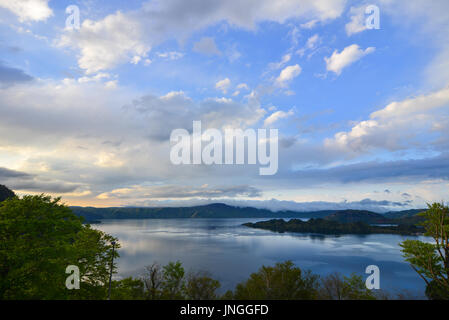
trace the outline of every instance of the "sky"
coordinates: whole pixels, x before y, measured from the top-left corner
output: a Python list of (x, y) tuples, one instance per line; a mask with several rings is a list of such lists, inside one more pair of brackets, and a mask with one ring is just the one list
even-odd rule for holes
[[(99, 0), (0, 0), (0, 183), (14, 189), (19, 195), (44, 193), (59, 196), (69, 205), (108, 207), (115, 206), (177, 206), (220, 202), (280, 210), (365, 209), (381, 212), (425, 207), (428, 202), (448, 200), (449, 170), (449, 2), (445, 0), (377, 0), (361, 1), (339, 0), (163, 0), (135, 1)], [(260, 176), (258, 165), (174, 165), (170, 160), (170, 133), (179, 127), (191, 131), (193, 121), (201, 121), (203, 128), (279, 129), (279, 165), (276, 175)], [(370, 15), (365, 12), (370, 5), (379, 8), (379, 28), (367, 28), (365, 21)], [(69, 5), (79, 8), (80, 28), (70, 28)]]

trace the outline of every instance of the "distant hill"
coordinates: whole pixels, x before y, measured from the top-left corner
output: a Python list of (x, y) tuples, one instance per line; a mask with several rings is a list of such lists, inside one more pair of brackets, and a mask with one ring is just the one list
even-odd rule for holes
[(384, 215), (376, 213), (370, 211), (360, 210), (342, 210), (329, 215), (325, 217), (325, 220), (332, 221), (343, 223), (349, 223), (362, 222), (370, 224), (377, 224), (390, 223), (391, 219), (386, 218)]
[[(363, 210), (330, 210), (306, 212), (288, 211), (282, 211), (274, 212), (270, 210), (250, 207), (240, 207), (232, 206), (221, 203), (217, 203), (200, 206), (184, 207), (161, 207), (157, 208), (127, 207), (105, 208), (83, 207), (70, 207), (76, 215), (85, 217), (86, 221), (96, 221), (104, 219), (137, 219), (141, 218), (154, 219), (193, 218), (285, 218), (325, 218), (330, 221), (347, 222), (363, 222), (371, 224), (382, 223), (389, 223), (393, 219), (384, 215), (369, 211)], [(399, 218), (407, 213), (397, 212)]]
[(5, 186), (4, 185), (0, 185), (0, 202), (1, 202), (7, 199), (15, 196), (15, 193), (11, 190)]
[(280, 212), (275, 212), (265, 209), (260, 209), (249, 207), (235, 207), (219, 203), (200, 206), (186, 207), (139, 208), (133, 208), (129, 207), (119, 208), (104, 208), (82, 207), (70, 207), (76, 215), (83, 216), (88, 220), (111, 219), (125, 219), (148, 218), (162, 219), (179, 218), (271, 218), (275, 217), (292, 218), (299, 218), (305, 215), (302, 213), (286, 211)]
[(412, 217), (419, 213), (426, 211), (428, 209), (409, 209), (411, 210), (395, 211), (391, 211), (384, 214), (385, 217), (387, 218), (396, 219), (401, 218)]

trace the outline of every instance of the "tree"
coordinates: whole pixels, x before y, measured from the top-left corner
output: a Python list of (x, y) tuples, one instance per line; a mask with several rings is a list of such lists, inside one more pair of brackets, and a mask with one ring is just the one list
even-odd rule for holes
[(282, 263), (278, 263), (273, 267), (262, 266), (258, 272), (251, 274), (249, 279), (245, 282), (237, 285), (234, 295), (234, 298), (238, 300), (298, 300), (315, 299), (317, 295), (318, 277), (308, 272), (304, 272), (290, 261), (287, 261)]
[(353, 274), (349, 277), (343, 276), (338, 273), (333, 273), (321, 279), (320, 284), (319, 295), (319, 299), (330, 300), (373, 300), (377, 298), (371, 290), (367, 289), (362, 277), (355, 274)]
[[(82, 224), (82, 219), (73, 214), (67, 206), (61, 203), (59, 198), (53, 199), (49, 196), (25, 196), (21, 199), (17, 197), (11, 198), (0, 204), (0, 299), (102, 299), (106, 297), (106, 286), (110, 269), (109, 264), (112, 257), (112, 248), (111, 241), (118, 240), (111, 236)], [(68, 290), (65, 285), (65, 280), (69, 275), (64, 272), (69, 265), (79, 266), (81, 281), (80, 290)], [(118, 257), (116, 250), (113, 256)]]
[(448, 299), (449, 293), (449, 208), (442, 203), (435, 203), (428, 206), (428, 210), (419, 214), (425, 219), (420, 225), (424, 227), (425, 235), (433, 238), (434, 243), (429, 243), (417, 240), (407, 240), (401, 243), (402, 251), (405, 258), (419, 275), (426, 282), (427, 288), (426, 292), (429, 298), (443, 298)]
[(151, 300), (161, 299), (161, 290), (163, 282), (163, 277), (162, 270), (159, 264), (153, 262), (153, 264), (145, 267), (145, 272), (143, 276), (143, 280), (147, 294), (147, 298)]
[(136, 279), (130, 277), (117, 281), (113, 281), (111, 287), (112, 287), (111, 292), (111, 300), (141, 300), (145, 299), (144, 282), (140, 279)]
[(182, 266), (181, 262), (177, 261), (178, 262), (169, 262), (163, 269), (162, 295), (164, 299), (179, 300), (184, 298), (185, 285), (184, 278), (185, 272)]
[(186, 289), (186, 298), (193, 300), (214, 300), (218, 298), (217, 291), (221, 286), (219, 281), (211, 278), (207, 272), (197, 272), (195, 273), (190, 273), (187, 278)]
[(449, 300), (449, 291), (448, 291), (443, 288), (434, 280), (432, 280), (426, 287), (425, 293), (427, 297), (431, 300)]

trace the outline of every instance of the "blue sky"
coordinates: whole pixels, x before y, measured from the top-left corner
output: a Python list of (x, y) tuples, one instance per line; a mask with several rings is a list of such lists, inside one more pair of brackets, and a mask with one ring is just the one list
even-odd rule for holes
[[(62, 196), (68, 204), (106, 206), (137, 205), (185, 205), (220, 201), (278, 209), (283, 208), (303, 210), (338, 208), (363, 208), (382, 211), (421, 207), (427, 202), (447, 200), (449, 172), (448, 142), (449, 106), (449, 6), (447, 1), (401, 0), (348, 1), (344, 0), (234, 1), (203, 0), (95, 1), (0, 0), (0, 147), (0, 182), (10, 186), (22, 194), (43, 192)], [(279, 169), (275, 176), (261, 177), (254, 166), (173, 166), (169, 160), (170, 132), (177, 128), (191, 128), (192, 120), (202, 120), (204, 127), (277, 128), (280, 134)], [(365, 29), (366, 9), (369, 5), (378, 6), (380, 15), (380, 29)], [(80, 30), (70, 30), (65, 25), (68, 5), (76, 5), (80, 10)]]

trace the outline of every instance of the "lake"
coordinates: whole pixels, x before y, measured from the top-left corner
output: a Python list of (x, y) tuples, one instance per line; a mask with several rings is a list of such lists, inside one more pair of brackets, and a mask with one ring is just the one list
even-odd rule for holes
[(365, 268), (369, 265), (377, 265), (380, 269), (380, 287), (393, 293), (397, 290), (407, 290), (419, 298), (424, 298), (425, 283), (403, 259), (398, 244), (405, 239), (429, 240), (424, 237), (416, 237), (384, 234), (329, 236), (287, 233), (283, 234), (241, 226), (243, 223), (269, 220), (265, 219), (145, 219), (123, 220), (104, 220), (93, 227), (119, 238), (120, 245), (118, 264), (118, 277), (135, 276), (142, 274), (143, 267), (154, 262), (164, 265), (171, 261), (181, 261), (186, 271), (207, 271), (222, 284), (222, 292), (234, 288), (236, 284), (248, 278), (251, 273), (256, 271), (263, 265), (270, 265), (287, 260), (291, 260), (302, 269), (310, 269), (316, 274), (324, 275), (334, 272), (339, 272), (345, 275), (356, 273), (366, 279)]

